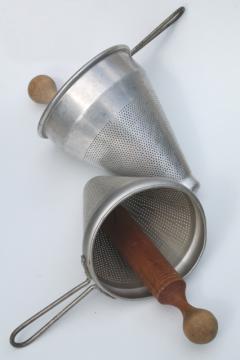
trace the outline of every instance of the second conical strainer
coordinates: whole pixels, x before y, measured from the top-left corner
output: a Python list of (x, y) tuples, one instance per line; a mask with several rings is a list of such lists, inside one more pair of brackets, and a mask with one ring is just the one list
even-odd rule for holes
[[(84, 233), (82, 261), (87, 276), (87, 280), (68, 292), (18, 327), (11, 335), (11, 344), (18, 347), (26, 346), (33, 341), (65, 313), (96, 287), (105, 293), (113, 297), (132, 298), (141, 298), (149, 295), (145, 286), (122, 258), (112, 243), (111, 236), (107, 235), (103, 228), (103, 222), (116, 207), (120, 205), (126, 208), (133, 218), (161, 252), (180, 274), (184, 276), (194, 267), (202, 252), (205, 244), (206, 234), (205, 216), (201, 205), (194, 194), (182, 185), (171, 180), (159, 178), (110, 177), (97, 177), (89, 181), (85, 188), (84, 195), (84, 223), (85, 229)], [(88, 287), (54, 317), (40, 330), (27, 340), (20, 342), (14, 340), (20, 331), (38, 318), (85, 286)]]
[[(116, 174), (127, 176), (161, 176), (174, 179), (192, 189), (197, 187), (198, 183), (193, 177), (166, 119), (160, 104), (144, 71), (133, 58), (134, 54), (181, 16), (185, 9), (179, 8), (157, 28), (132, 50), (124, 45), (114, 46), (95, 57), (79, 70), (57, 93), (47, 107), (39, 123), (39, 132), (41, 136), (51, 139), (65, 150), (83, 160), (102, 166)], [(39, 98), (36, 94), (38, 89), (38, 80), (45, 85), (48, 79), (43, 77), (38, 77), (30, 83), (29, 92), (33, 99), (43, 102), (51, 99), (57, 90), (51, 81), (52, 88), (47, 90), (39, 88)]]

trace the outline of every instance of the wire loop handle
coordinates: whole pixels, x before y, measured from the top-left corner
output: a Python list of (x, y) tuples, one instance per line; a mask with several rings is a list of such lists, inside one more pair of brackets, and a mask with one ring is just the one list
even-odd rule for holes
[(168, 17), (158, 26), (148, 35), (130, 51), (132, 56), (134, 55), (160, 34), (175, 22), (182, 16), (185, 11), (185, 9), (184, 7), (180, 7), (175, 11)]
[[(96, 286), (95, 284), (90, 284), (91, 279), (86, 279), (86, 280), (70, 290), (57, 299), (41, 310), (24, 322), (13, 331), (10, 337), (10, 342), (13, 346), (18, 348), (27, 346), (34, 341), (41, 335), (67, 312), (81, 300), (91, 292)], [(27, 339), (23, 341), (19, 342), (15, 340), (18, 333), (42, 316), (54, 308), (68, 298), (86, 286), (90, 285), (82, 292), (72, 301), (58, 313), (53, 317), (44, 325), (31, 336)]]

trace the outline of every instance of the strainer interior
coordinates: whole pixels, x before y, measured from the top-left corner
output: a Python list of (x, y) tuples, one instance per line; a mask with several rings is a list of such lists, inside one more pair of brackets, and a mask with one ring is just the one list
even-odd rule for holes
[[(195, 264), (202, 251), (204, 244), (204, 220), (195, 198), (184, 192), (171, 188), (155, 188), (137, 193), (122, 201), (121, 205), (127, 209), (131, 215), (171, 264), (183, 275), (190, 271)], [(107, 236), (101, 225), (95, 237), (93, 249), (93, 267), (98, 280), (107, 291), (115, 295), (126, 297), (140, 297), (148, 295), (147, 290), (137, 276), (130, 268), (114, 247), (111, 240), (111, 236)]]

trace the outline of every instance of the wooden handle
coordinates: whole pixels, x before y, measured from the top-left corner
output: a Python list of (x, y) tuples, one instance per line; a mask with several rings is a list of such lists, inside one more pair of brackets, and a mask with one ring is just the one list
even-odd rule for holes
[(213, 314), (206, 310), (196, 308), (190, 305), (186, 299), (185, 292), (186, 285), (184, 280), (175, 270), (141, 229), (139, 225), (134, 221), (126, 210), (119, 205), (108, 217), (103, 224), (105, 232), (110, 236), (114, 244), (122, 256), (133, 270), (137, 273), (151, 293), (161, 303), (175, 306), (183, 313), (183, 326), (184, 332), (188, 339), (193, 342), (199, 344), (209, 343), (216, 336), (218, 328), (217, 321)]
[(46, 75), (38, 75), (31, 80), (28, 86), (28, 93), (31, 99), (35, 102), (42, 104), (48, 104), (53, 98), (56, 94), (57, 92), (57, 88), (55, 83), (53, 79)]

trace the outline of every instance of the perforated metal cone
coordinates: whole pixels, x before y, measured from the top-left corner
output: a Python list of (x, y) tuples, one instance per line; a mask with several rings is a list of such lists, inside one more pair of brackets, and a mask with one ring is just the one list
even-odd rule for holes
[(125, 46), (117, 46), (107, 50), (96, 57), (81, 69), (67, 82), (47, 108), (43, 115), (39, 126), (40, 134), (53, 140), (67, 151), (85, 161), (102, 166), (116, 174), (128, 176), (163, 176), (183, 183), (191, 189), (197, 187), (198, 183), (193, 177), (175, 139), (155, 94), (143, 70), (134, 60), (130, 54), (129, 48)]
[(86, 185), (84, 193), (84, 209), (85, 231), (83, 251), (86, 267), (91, 276), (102, 289), (109, 294), (132, 298), (149, 295), (147, 291), (138, 278), (121, 257), (112, 244), (111, 238), (105, 234), (101, 226), (104, 220), (113, 209), (120, 204), (125, 207), (170, 263), (183, 275), (187, 274), (195, 265), (204, 248), (206, 232), (204, 212), (196, 196), (185, 187), (171, 180), (160, 178), (148, 178), (116, 177), (111, 176), (107, 177), (97, 177), (93, 179)]

